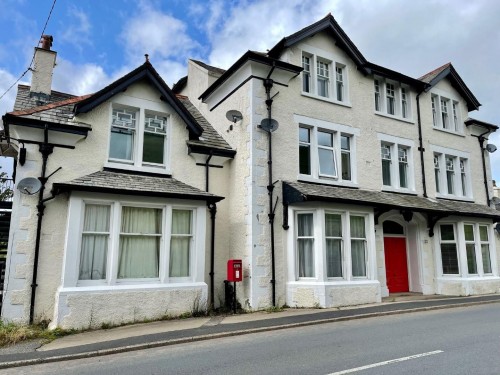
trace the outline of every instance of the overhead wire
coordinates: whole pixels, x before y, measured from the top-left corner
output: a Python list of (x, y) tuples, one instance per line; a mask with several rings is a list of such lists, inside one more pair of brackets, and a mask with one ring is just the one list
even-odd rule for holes
[[(34, 52), (30, 63), (28, 67), (14, 83), (0, 96), (0, 100), (21, 80), (27, 73), (28, 71), (32, 70), (32, 66), (34, 61), (35, 56)], [(50, 19), (57, 0), (53, 0), (53, 2), (50, 10), (46, 20), (44, 26), (40, 35), (39, 41), (41, 40), (45, 32), (47, 26)]]

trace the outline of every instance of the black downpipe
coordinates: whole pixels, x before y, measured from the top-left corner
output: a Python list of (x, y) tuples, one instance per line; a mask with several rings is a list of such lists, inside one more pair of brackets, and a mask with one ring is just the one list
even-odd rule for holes
[(484, 147), (484, 141), (487, 139), (483, 137), (491, 131), (488, 130), (488, 131), (480, 135), (478, 138), (479, 143), (481, 152), (482, 160), (483, 174), (484, 184), (486, 196), (486, 205), (490, 207), (490, 198), (489, 193), (487, 176), (485, 159), (484, 152), (485, 152)]
[[(214, 304), (214, 284), (215, 254), (215, 220), (217, 209), (216, 204), (211, 202), (207, 204), (210, 213), (211, 223), (211, 228), (210, 251), (210, 270), (209, 274), (210, 278), (210, 304), (209, 309), (213, 309), (215, 305)], [(205, 162), (206, 172), (205, 170), (206, 184), (206, 192), (209, 192), (209, 170), (210, 168), (209, 163), (213, 155), (211, 153)]]
[[(272, 173), (272, 132), (269, 128), (268, 135), (268, 175), (268, 184), (267, 188), (269, 197), (269, 212), (268, 216), (270, 225), (271, 247), (272, 278), (271, 280), (272, 288), (272, 305), (276, 307), (276, 292), (275, 269), (275, 251), (274, 228), (274, 216), (275, 218), (273, 203), (273, 195), (274, 185), (272, 181), (273, 174)], [(264, 80), (264, 85), (266, 93), (266, 103), (268, 114), (269, 127), (271, 126), (272, 106), (273, 100), (270, 95), (271, 88), (273, 87), (273, 80), (269, 78)]]
[(420, 104), (419, 99), (422, 92), (421, 92), (416, 95), (417, 110), (417, 120), (418, 124), (419, 144), (420, 158), (421, 166), (422, 183), (423, 187), (423, 196), (427, 198), (427, 193), (426, 182), (425, 173), (424, 156), (424, 152), (425, 150), (423, 146), (422, 128), (421, 123)]
[(46, 201), (54, 198), (54, 196), (43, 200), (45, 185), (48, 179), (46, 176), (46, 168), (49, 155), (53, 152), (54, 146), (48, 143), (48, 126), (45, 124), (44, 135), (44, 142), (39, 146), (39, 150), (42, 155), (42, 166), (41, 177), (37, 178), (41, 181), (41, 187), (39, 193), (37, 208), (38, 214), (35, 249), (33, 269), (33, 274), (31, 286), (31, 296), (30, 311), (29, 324), (33, 324), (34, 318), (34, 312), (37, 281), (38, 261), (39, 257), (40, 245), (42, 222)]

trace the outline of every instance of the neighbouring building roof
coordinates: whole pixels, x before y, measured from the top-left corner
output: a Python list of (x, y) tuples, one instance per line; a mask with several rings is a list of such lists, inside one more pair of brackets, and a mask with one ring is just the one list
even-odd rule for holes
[(8, 124), (12, 122), (41, 122), (60, 125), (68, 127), (79, 127), (91, 129), (91, 125), (78, 121), (74, 121), (74, 108), (76, 104), (89, 97), (91, 95), (77, 96), (56, 92), (49, 96), (44, 96), (45, 100), (43, 102), (38, 99), (36, 95), (31, 95), (29, 86), (19, 85), (15, 104), (14, 111), (7, 113), (4, 117), (4, 122)]
[(477, 99), (458, 74), (451, 63), (446, 63), (421, 77), (418, 79), (428, 84), (426, 91), (428, 91), (444, 78), (448, 78), (452, 86), (459, 92), (462, 97), (466, 100), (469, 111), (478, 110), (481, 105)]
[(201, 61), (193, 59), (189, 59), (198, 65), (206, 69), (209, 73), (209, 75), (212, 75), (219, 76), (225, 73), (226, 71), (227, 70), (223, 69), (213, 66), (207, 64)]
[(111, 170), (103, 170), (66, 182), (53, 184), (53, 192), (58, 193), (69, 191), (83, 191), (108, 193), (170, 198), (201, 200), (212, 202), (217, 202), (225, 198), (201, 190), (186, 184), (168, 176), (161, 177), (146, 175), (140, 175), (129, 173), (122, 173)]
[(496, 221), (500, 221), (500, 212), (485, 205), (441, 199), (433, 199), (410, 195), (356, 189), (300, 182), (283, 182), (283, 188), (284, 202), (289, 204), (308, 201), (319, 201), (338, 202), (354, 204), (362, 204), (387, 210), (395, 209), (416, 211), (444, 217), (454, 215), (480, 217), (492, 219)]

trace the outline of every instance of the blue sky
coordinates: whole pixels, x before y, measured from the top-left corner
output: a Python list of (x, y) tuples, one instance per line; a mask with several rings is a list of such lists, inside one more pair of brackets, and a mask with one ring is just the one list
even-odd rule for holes
[[(54, 36), (53, 50), (58, 51), (57, 66), (54, 72), (53, 89), (79, 95), (93, 92), (143, 63), (145, 53), (149, 53), (151, 61), (170, 86), (186, 73), (187, 58), (195, 58), (225, 69), (248, 49), (264, 51), (286, 36), (331, 13), (368, 60), (411, 76), (418, 77), (448, 62), (452, 62), (458, 72), (483, 106), (470, 117), (500, 125), (499, 99), (500, 71), (497, 66), (500, 59), (500, 1), (490, 0), (287, 0), (163, 0), (57, 0), (45, 33)], [(0, 0), (2, 7), (0, 20), (0, 96), (26, 70), (54, 0)], [(12, 110), (15, 88), (0, 100), (0, 114)], [(494, 179), (500, 180), (500, 150), (492, 155)], [(500, 147), (500, 131), (489, 139)], [(20, 82), (29, 84), (31, 78), (29, 72)]]

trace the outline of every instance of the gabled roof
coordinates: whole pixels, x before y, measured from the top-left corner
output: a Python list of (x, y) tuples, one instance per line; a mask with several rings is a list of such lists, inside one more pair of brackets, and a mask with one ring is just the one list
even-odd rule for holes
[(186, 124), (190, 132), (197, 137), (200, 136), (203, 131), (202, 127), (198, 124), (186, 108), (181, 104), (172, 91), (157, 72), (149, 61), (147, 61), (137, 68), (79, 103), (75, 107), (75, 113), (86, 113), (115, 95), (121, 92), (131, 85), (141, 80), (147, 79), (161, 94), (161, 98), (171, 106)]
[(142, 196), (184, 199), (201, 200), (211, 202), (217, 202), (225, 198), (201, 190), (186, 184), (168, 176), (163, 177), (120, 172), (109, 170), (103, 170), (65, 182), (53, 184), (53, 191), (57, 193), (69, 191), (83, 191), (133, 195)]
[(348, 55), (355, 63), (360, 71), (365, 74), (369, 74), (369, 71), (366, 66), (368, 62), (362, 54), (347, 35), (336, 21), (333, 16), (329, 13), (326, 17), (284, 38), (268, 51), (268, 56), (274, 58), (279, 58), (284, 49), (293, 45), (321, 31), (326, 31), (332, 34), (338, 46), (345, 51)]
[(471, 91), (466, 85), (459, 75), (456, 71), (451, 63), (447, 63), (439, 67), (419, 78), (422, 81), (428, 84), (426, 91), (428, 91), (444, 78), (447, 78), (451, 84), (467, 102), (468, 110), (470, 111), (474, 110), (478, 110), (481, 105)]
[(284, 70), (292, 72), (298, 74), (304, 69), (295, 65), (269, 57), (261, 53), (249, 50), (242, 56), (218, 79), (206, 90), (202, 93), (198, 99), (204, 100), (236, 72), (242, 66), (249, 61), (253, 61), (274, 67), (278, 67)]

